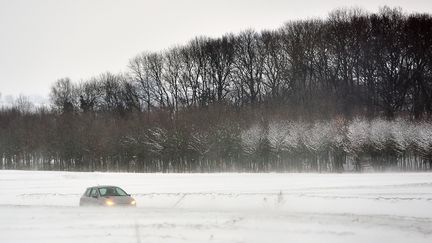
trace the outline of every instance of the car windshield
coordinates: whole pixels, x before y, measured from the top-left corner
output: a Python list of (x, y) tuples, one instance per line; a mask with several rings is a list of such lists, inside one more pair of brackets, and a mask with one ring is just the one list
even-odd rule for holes
[(128, 194), (120, 188), (116, 187), (101, 187), (103, 188), (99, 188), (99, 192), (102, 197), (113, 196), (127, 196)]

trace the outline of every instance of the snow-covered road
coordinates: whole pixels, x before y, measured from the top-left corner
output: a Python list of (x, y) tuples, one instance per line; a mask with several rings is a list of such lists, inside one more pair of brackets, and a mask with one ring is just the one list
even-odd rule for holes
[[(379, 242), (432, 242), (432, 173), (344, 174), (155, 174), (97, 173), (9, 171), (0, 171), (0, 242), (212, 242)], [(138, 208), (78, 208), (78, 201), (85, 188), (97, 184), (113, 184), (123, 188), (137, 199)]]

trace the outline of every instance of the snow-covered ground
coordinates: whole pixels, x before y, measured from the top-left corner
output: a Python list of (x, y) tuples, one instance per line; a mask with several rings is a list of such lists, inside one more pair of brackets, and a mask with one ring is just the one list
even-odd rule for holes
[[(382, 174), (173, 174), (82, 173), (62, 172), (0, 171), (0, 242), (105, 242), (248, 242), (404, 242), (432, 242), (432, 173)], [(78, 208), (78, 200), (86, 187), (99, 184), (118, 185), (134, 196), (138, 203), (138, 208)]]

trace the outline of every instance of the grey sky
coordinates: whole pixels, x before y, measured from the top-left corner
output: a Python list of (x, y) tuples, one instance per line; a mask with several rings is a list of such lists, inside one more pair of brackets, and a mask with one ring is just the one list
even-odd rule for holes
[(0, 0), (0, 93), (5, 94), (47, 95), (51, 84), (58, 78), (68, 77), (77, 82), (106, 71), (117, 72), (125, 70), (129, 59), (144, 50), (157, 51), (185, 42), (198, 35), (219, 36), (228, 32), (237, 32), (250, 27), (259, 30), (266, 28), (276, 28), (289, 20), (313, 17), (325, 17), (333, 8), (354, 6), (373, 11), (384, 5), (399, 6), (408, 12), (432, 12), (432, 0), (358, 0), (354, 1), (332, 0), (323, 1), (317, 0), (286, 1), (280, 0), (160, 0), (148, 1), (140, 0)]

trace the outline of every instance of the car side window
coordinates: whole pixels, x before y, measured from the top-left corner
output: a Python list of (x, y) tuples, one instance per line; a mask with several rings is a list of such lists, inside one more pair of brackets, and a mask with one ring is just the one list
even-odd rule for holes
[(85, 191), (84, 195), (87, 197), (90, 197), (90, 194), (91, 188), (89, 188)]
[(91, 192), (91, 196), (93, 197), (96, 196), (97, 198), (98, 192), (97, 194), (97, 189), (95, 188), (93, 188)]
[(105, 196), (107, 192), (107, 188), (101, 188), (100, 187), (99, 192), (101, 196)]
[(114, 189), (116, 189), (117, 195), (122, 196), (127, 196), (128, 194), (124, 191), (121, 189), (117, 187)]

